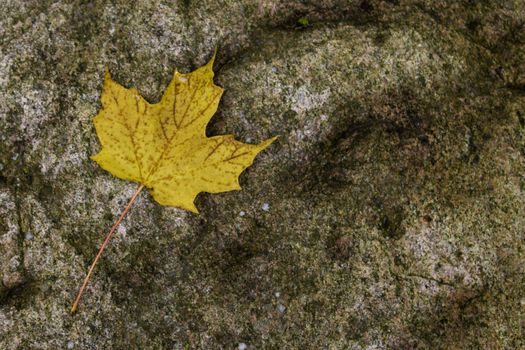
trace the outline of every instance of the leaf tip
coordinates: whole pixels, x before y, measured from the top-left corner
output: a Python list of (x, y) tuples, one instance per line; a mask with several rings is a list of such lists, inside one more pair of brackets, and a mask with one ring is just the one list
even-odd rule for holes
[(206, 67), (213, 71), (213, 65), (216, 57), (217, 51), (217, 47), (215, 47), (214, 51), (209, 61), (206, 66), (208, 66)]
[(193, 203), (191, 207), (183, 208), (186, 209), (191, 212), (197, 215), (201, 214), (200, 213), (198, 209), (196, 208), (194, 204)]
[(263, 150), (271, 144), (281, 136), (279, 135), (277, 135), (260, 143), (259, 145), (261, 148), (261, 150)]
[(111, 80), (111, 75), (109, 70), (109, 66), (107, 65), (105, 65), (104, 79), (105, 81), (110, 80)]

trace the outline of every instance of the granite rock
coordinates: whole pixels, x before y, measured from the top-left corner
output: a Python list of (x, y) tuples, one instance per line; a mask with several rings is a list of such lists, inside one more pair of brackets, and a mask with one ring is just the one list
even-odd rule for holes
[[(525, 349), (525, 233), (525, 178), (525, 5), (522, 0), (489, 2), (431, 0), (224, 1), (1, 1), (0, 10), (0, 349), (338, 349)], [(275, 135), (281, 135), (241, 177), (242, 191), (198, 196), (199, 215), (159, 205), (143, 191), (106, 250), (75, 316), (68, 309), (103, 237), (137, 186), (112, 176), (88, 158), (100, 148), (91, 119), (98, 112), (104, 67), (124, 86), (134, 86), (151, 102), (158, 101), (175, 68), (185, 73), (205, 63), (217, 47), (216, 82), (226, 89), (223, 100), (207, 131), (209, 135), (230, 133), (245, 142), (256, 142)]]

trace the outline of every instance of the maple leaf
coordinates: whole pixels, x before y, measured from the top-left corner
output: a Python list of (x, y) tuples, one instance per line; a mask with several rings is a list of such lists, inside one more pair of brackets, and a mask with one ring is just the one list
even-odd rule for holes
[(272, 138), (256, 145), (246, 144), (235, 140), (233, 135), (226, 135), (207, 137), (205, 132), (206, 126), (217, 109), (223, 90), (212, 82), (214, 74), (212, 69), (214, 57), (206, 65), (188, 74), (183, 74), (176, 71), (160, 102), (152, 105), (141, 97), (135, 88), (127, 89), (111, 79), (109, 72), (105, 73), (103, 94), (101, 98), (103, 108), (94, 119), (95, 127), (103, 147), (99, 153), (91, 157), (103, 168), (118, 177), (143, 184), (150, 189), (154, 199), (161, 204), (179, 207), (198, 214), (193, 200), (201, 192), (215, 193), (241, 189), (238, 178), (242, 171), (251, 165), (256, 155), (276, 139)]
[(256, 145), (246, 144), (235, 140), (233, 135), (206, 137), (206, 127), (217, 109), (223, 90), (213, 83), (213, 68), (215, 54), (207, 64), (190, 73), (184, 74), (176, 71), (159, 103), (150, 104), (141, 96), (135, 88), (126, 88), (111, 79), (109, 71), (105, 71), (103, 92), (101, 98), (102, 108), (94, 118), (96, 131), (102, 145), (101, 151), (92, 157), (102, 168), (123, 179), (134, 181), (140, 184), (123, 212), (107, 235), (87, 274), (71, 310), (75, 312), (84, 289), (94, 268), (110, 238), (143, 188), (148, 188), (156, 201), (163, 205), (176, 206), (198, 214), (194, 201), (199, 192), (215, 193), (241, 189), (239, 182), (239, 176), (253, 161), (257, 154), (273, 142), (276, 137), (264, 141)]

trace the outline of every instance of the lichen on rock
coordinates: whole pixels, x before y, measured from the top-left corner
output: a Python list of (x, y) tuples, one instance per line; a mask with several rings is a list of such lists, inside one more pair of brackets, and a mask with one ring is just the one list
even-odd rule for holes
[[(0, 7), (0, 348), (187, 349), (244, 348), (341, 349), (524, 349), (525, 276), (523, 175), (525, 168), (524, 36), (525, 6), (519, 0), (498, 2), (402, 0), (316, 1), (202, 1), (113, 3), (102, 1), (4, 1)], [(105, 252), (77, 315), (68, 312), (86, 269), (107, 231), (133, 192), (135, 185), (110, 176), (88, 158), (100, 150), (91, 119), (98, 112), (104, 69), (108, 65), (119, 84), (136, 87), (150, 102), (158, 101), (175, 68), (186, 73), (206, 62), (217, 47), (216, 82), (226, 90), (207, 135), (234, 134), (243, 142), (255, 143), (277, 134), (281, 136), (240, 178), (244, 190), (215, 195), (201, 194), (197, 200), (201, 215), (159, 205), (143, 192)]]

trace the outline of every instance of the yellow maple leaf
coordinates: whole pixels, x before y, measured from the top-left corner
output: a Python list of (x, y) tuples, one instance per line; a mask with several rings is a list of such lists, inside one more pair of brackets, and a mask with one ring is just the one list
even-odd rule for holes
[(77, 310), (80, 299), (95, 266), (109, 240), (144, 186), (149, 188), (155, 200), (161, 204), (179, 207), (197, 213), (198, 211), (194, 204), (195, 197), (201, 192), (215, 193), (241, 189), (238, 178), (242, 171), (251, 165), (256, 155), (274, 141), (276, 137), (264, 141), (256, 145), (246, 144), (235, 140), (233, 135), (226, 135), (207, 137), (205, 132), (206, 126), (217, 109), (223, 90), (213, 83), (213, 58), (204, 66), (188, 74), (183, 74), (176, 71), (160, 102), (155, 104), (148, 103), (135, 88), (126, 88), (112, 80), (108, 70), (105, 72), (103, 92), (101, 98), (102, 108), (94, 118), (96, 131), (102, 145), (101, 151), (92, 157), (101, 167), (118, 177), (140, 183), (125, 209), (108, 233), (98, 253), (90, 267), (71, 309), (73, 313)]
[(238, 178), (241, 172), (251, 165), (256, 155), (276, 139), (272, 138), (255, 145), (247, 144), (235, 140), (233, 135), (226, 135), (207, 137), (205, 133), (206, 126), (217, 109), (223, 90), (212, 82), (214, 74), (212, 69), (214, 57), (206, 65), (188, 74), (183, 74), (176, 71), (160, 102), (152, 105), (141, 97), (135, 88), (127, 89), (111, 79), (109, 72), (105, 73), (103, 93), (101, 98), (103, 107), (94, 119), (97, 134), (103, 147), (100, 152), (92, 157), (101, 167), (118, 177), (143, 184), (150, 189), (155, 200), (161, 204), (179, 207), (198, 214), (193, 200), (201, 192), (216, 193), (240, 189)]

